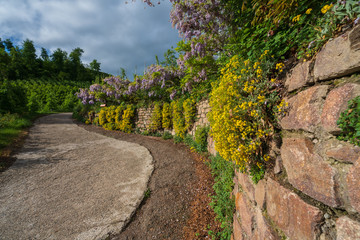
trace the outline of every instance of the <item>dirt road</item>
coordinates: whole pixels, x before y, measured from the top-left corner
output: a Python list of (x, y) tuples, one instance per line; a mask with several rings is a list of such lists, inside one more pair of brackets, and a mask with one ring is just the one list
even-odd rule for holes
[(16, 156), (17, 160), (8, 170), (0, 174), (0, 239), (8, 240), (15, 239), (101, 239), (112, 233), (120, 232), (142, 200), (151, 174), (153, 170), (153, 159), (148, 149), (137, 144), (118, 140), (87, 131), (73, 123), (70, 114), (55, 114), (38, 119), (32, 128), (23, 148)]

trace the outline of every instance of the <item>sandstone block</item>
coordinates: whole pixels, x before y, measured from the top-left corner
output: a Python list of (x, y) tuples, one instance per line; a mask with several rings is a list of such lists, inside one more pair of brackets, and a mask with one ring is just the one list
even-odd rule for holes
[(255, 189), (254, 185), (248, 175), (242, 173), (238, 171), (236, 171), (236, 175), (238, 179), (238, 183), (240, 184), (242, 188), (244, 193), (246, 193), (246, 194), (251, 201), (254, 201), (255, 199)]
[(217, 152), (215, 149), (215, 142), (211, 136), (209, 136), (208, 139), (208, 148), (207, 146), (208, 151), (211, 155), (215, 156)]
[(337, 170), (324, 161), (318, 154), (314, 152), (314, 146), (310, 139), (304, 138), (284, 138), (282, 147), (281, 148), (281, 152), (283, 164), (287, 172), (289, 182), (296, 188), (319, 201), (333, 207), (338, 207), (340, 203), (335, 191), (335, 177), (337, 173)]
[(321, 122), (325, 130), (331, 133), (338, 133), (342, 130), (337, 126), (337, 121), (341, 113), (346, 109), (348, 105), (348, 101), (357, 96), (360, 95), (360, 85), (349, 83), (341, 87), (333, 89), (328, 95), (325, 102), (322, 112), (321, 117)]
[(358, 51), (360, 48), (360, 36), (359, 38), (360, 30), (360, 26), (356, 26), (350, 33), (346, 35), (342, 35), (328, 42), (318, 54), (315, 63), (314, 70), (314, 74), (315, 80), (325, 80), (339, 77), (351, 74), (356, 72), (360, 70), (360, 55)]
[(323, 218), (322, 212), (317, 208), (304, 202), (301, 198), (275, 181), (269, 178), (267, 184), (267, 192), (266, 196), (267, 206), (267, 212), (270, 217), (283, 232), (292, 240), (313, 240), (320, 234), (320, 224)]
[(256, 184), (255, 189), (255, 200), (257, 205), (260, 209), (264, 209), (265, 208), (265, 204), (266, 184), (266, 180), (262, 179)]
[(288, 92), (290, 92), (300, 88), (307, 85), (307, 84), (311, 82), (310, 75), (310, 62), (308, 61), (309, 62), (300, 63), (295, 66), (292, 70), (291, 74), (287, 77), (285, 84), (285, 85), (288, 89)]
[(256, 214), (256, 224), (255, 231), (252, 238), (250, 239), (257, 240), (265, 240), (263, 239), (272, 240), (280, 240), (280, 238), (276, 233), (270, 226), (262, 214), (261, 210), (259, 209), (257, 209)]
[(350, 163), (355, 163), (358, 158), (360, 158), (360, 147), (356, 146), (352, 146), (349, 144), (347, 145), (339, 145), (335, 147), (328, 149), (326, 152), (327, 157), (330, 157), (335, 159), (341, 162)]
[(253, 208), (250, 202), (247, 198), (242, 192), (242, 194), (238, 193), (236, 196), (236, 208), (239, 214), (241, 226), (246, 236), (246, 238), (250, 238), (252, 236), (254, 227), (254, 218), (255, 216)]
[(313, 132), (317, 126), (320, 122), (321, 111), (324, 100), (323, 99), (326, 95), (328, 88), (325, 84), (321, 86), (315, 86), (301, 92), (288, 100), (289, 105), (290, 109), (289, 114), (282, 119), (280, 123), (283, 129), (290, 130), (303, 130)]
[(336, 224), (337, 236), (337, 240), (351, 240), (360, 239), (360, 222), (355, 221), (351, 219), (346, 216), (344, 216), (337, 219)]
[(360, 213), (360, 157), (351, 169), (350, 169), (346, 179), (348, 188), (348, 193), (352, 207), (358, 212)]
[(241, 226), (236, 216), (237, 215), (234, 215), (233, 222), (233, 239), (236, 240), (243, 240), (242, 231)]

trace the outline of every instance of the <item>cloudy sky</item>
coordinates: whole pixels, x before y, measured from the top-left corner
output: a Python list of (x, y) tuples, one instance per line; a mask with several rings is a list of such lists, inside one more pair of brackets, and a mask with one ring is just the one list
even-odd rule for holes
[(65, 50), (69, 54), (74, 48), (79, 47), (84, 50), (82, 61), (87, 64), (96, 58), (101, 64), (101, 70), (115, 75), (119, 74), (121, 67), (125, 68), (129, 77), (135, 72), (141, 75), (145, 66), (155, 63), (155, 55), (162, 59), (164, 52), (172, 46), (176, 47), (176, 44), (180, 39), (176, 30), (172, 28), (169, 17), (171, 5), (167, 0), (162, 0), (160, 5), (149, 7), (140, 0), (125, 4), (126, 0), (0, 0), (0, 38), (5, 39), (10, 38), (17, 44), (21, 44), (23, 40), (28, 39), (32, 40), (37, 48), (44, 47), (51, 52), (58, 48)]

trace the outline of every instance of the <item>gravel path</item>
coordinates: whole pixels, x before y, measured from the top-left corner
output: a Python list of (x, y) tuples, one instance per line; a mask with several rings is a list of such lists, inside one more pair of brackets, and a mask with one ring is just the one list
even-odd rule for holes
[(0, 239), (6, 240), (35, 239), (100, 239), (112, 234), (120, 232), (130, 219), (143, 198), (151, 174), (153, 170), (153, 159), (148, 150), (138, 144), (117, 140), (87, 131), (73, 123), (71, 119), (71, 114), (55, 114), (38, 119), (35, 124), (30, 130), (29, 136), (20, 152), (14, 156), (18, 159), (8, 170), (0, 174)]

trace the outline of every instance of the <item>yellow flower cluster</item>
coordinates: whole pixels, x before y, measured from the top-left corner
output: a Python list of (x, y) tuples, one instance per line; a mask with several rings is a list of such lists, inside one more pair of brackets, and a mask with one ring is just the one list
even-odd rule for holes
[(333, 7), (333, 4), (329, 5), (325, 5), (321, 10), (322, 13), (324, 14), (328, 11)]
[(186, 133), (185, 122), (185, 120), (183, 114), (183, 106), (182, 101), (179, 100), (171, 102), (172, 115), (173, 119), (172, 118), (173, 123), (173, 127), (176, 135), (182, 138), (184, 138)]
[(99, 113), (99, 123), (102, 127), (106, 122), (107, 124), (106, 114), (107, 110), (106, 112), (106, 108), (102, 108), (100, 112)]
[(183, 103), (184, 114), (185, 122), (185, 128), (187, 131), (191, 127), (195, 120), (196, 108), (196, 103), (194, 99), (190, 98), (187, 98)]
[(115, 123), (116, 129), (119, 129), (120, 127), (120, 126), (122, 119), (123, 112), (126, 108), (126, 106), (122, 104), (122, 105), (117, 106), (116, 111), (115, 109), (116, 114)]
[[(210, 100), (211, 111), (209, 115), (209, 119), (211, 124), (211, 134), (215, 141), (215, 148), (223, 158), (234, 162), (242, 169), (247, 169), (250, 163), (255, 163), (259, 157), (255, 157), (261, 152), (260, 150), (262, 141), (269, 135), (269, 127), (266, 127), (263, 118), (263, 107), (266, 101), (266, 88), (270, 81), (262, 81), (261, 78), (265, 71), (263, 63), (261, 59), (250, 65), (250, 60), (241, 61), (238, 56), (233, 56), (221, 71), (220, 84), (212, 89)], [(262, 60), (269, 51), (265, 51), (261, 56)], [(249, 65), (253, 67), (249, 69)], [(277, 66), (282, 68), (282, 65)]]
[(113, 105), (113, 106), (108, 107), (106, 110), (106, 119), (108, 123), (112, 123), (115, 122), (116, 114), (115, 109), (116, 111), (116, 106)]
[(292, 22), (298, 22), (300, 19), (301, 15), (299, 15), (295, 16), (292, 20)]
[(286, 109), (288, 106), (288, 102), (285, 102), (285, 100), (282, 100), (277, 107), (278, 112), (280, 113), (283, 112), (281, 113), (286, 113)]
[(277, 63), (276, 66), (276, 70), (279, 70), (280, 73), (283, 72), (284, 64), (282, 63)]
[(104, 128), (108, 130), (116, 130), (114, 129), (120, 130), (126, 132), (131, 132), (132, 130), (132, 125), (134, 114), (134, 108), (130, 105), (129, 104), (125, 110), (125, 105), (122, 105), (118, 106), (114, 106), (106, 107), (102, 108), (100, 112), (99, 113), (99, 124)]
[(135, 111), (132, 105), (128, 105), (126, 109), (124, 111), (122, 116), (122, 120), (119, 127), (119, 130), (124, 132), (128, 133), (132, 132), (133, 128), (133, 124), (134, 112)]
[(311, 13), (312, 9), (313, 8), (310, 8), (306, 10), (308, 11), (304, 12), (308, 15)]
[(171, 107), (169, 103), (165, 103), (163, 104), (162, 117), (162, 127), (165, 129), (170, 129), (172, 125), (171, 122)]
[(154, 104), (154, 108), (152, 112), (151, 121), (149, 128), (149, 130), (154, 132), (161, 129), (162, 125), (162, 115), (161, 104), (157, 102)]

